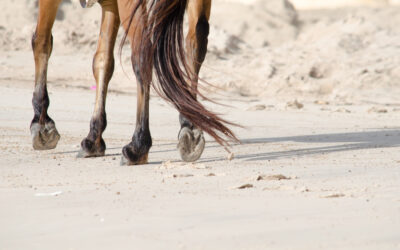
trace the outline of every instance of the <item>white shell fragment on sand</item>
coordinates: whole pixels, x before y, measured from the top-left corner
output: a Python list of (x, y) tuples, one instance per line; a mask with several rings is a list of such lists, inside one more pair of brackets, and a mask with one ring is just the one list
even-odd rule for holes
[(345, 197), (345, 194), (341, 193), (334, 193), (336, 194), (326, 195), (328, 196), (324, 196), (321, 198), (338, 198)]
[(56, 192), (46, 193), (36, 193), (35, 196), (38, 197), (46, 197), (53, 196), (57, 196), (63, 193), (62, 191), (54, 191)]

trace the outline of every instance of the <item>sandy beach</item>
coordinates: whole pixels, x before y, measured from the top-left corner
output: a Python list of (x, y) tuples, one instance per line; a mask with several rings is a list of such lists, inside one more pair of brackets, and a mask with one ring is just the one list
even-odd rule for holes
[(107, 106), (108, 125), (104, 135), (107, 146), (106, 157), (77, 159), (81, 141), (88, 133), (95, 95), (91, 64), (99, 30), (100, 6), (83, 10), (77, 1), (65, 1), (62, 5), (54, 29), (54, 49), (49, 63), (48, 86), (51, 103), (49, 113), (56, 123), (61, 139), (56, 149), (47, 151), (33, 151), (29, 128), (33, 113), (31, 101), (34, 82), (34, 64), (30, 43), (37, 13), (35, 0), (13, 0), (3, 5), (6, 14), (0, 16), (0, 220), (0, 249), (305, 249), (400, 249), (400, 16), (397, 1), (355, 1), (351, 4), (324, 5), (315, 1), (231, 1), (214, 0), (207, 58), (201, 72), (201, 77), (219, 88), (208, 88), (205, 93), (223, 106), (203, 100), (205, 105), (228, 120), (240, 124), (244, 128), (232, 127), (242, 143), (232, 145), (233, 158), (207, 135), (205, 152), (197, 163), (183, 163), (176, 148), (179, 125), (178, 112), (153, 93), (151, 97), (150, 124), (153, 141), (148, 165), (120, 166), (121, 148), (129, 142), (135, 128), (136, 82), (131, 71), (129, 46), (124, 47), (110, 84)]

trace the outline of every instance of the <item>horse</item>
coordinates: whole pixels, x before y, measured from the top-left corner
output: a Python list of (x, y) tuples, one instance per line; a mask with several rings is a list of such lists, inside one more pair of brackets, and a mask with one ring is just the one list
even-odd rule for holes
[[(206, 55), (209, 31), (209, 22), (211, 7), (211, 0), (81, 0), (81, 6), (88, 7), (99, 2), (102, 11), (101, 26), (97, 48), (93, 60), (93, 73), (96, 83), (95, 107), (91, 118), (89, 134), (81, 141), (81, 149), (76, 157), (99, 157), (105, 155), (106, 145), (102, 135), (107, 125), (105, 108), (108, 85), (114, 71), (114, 49), (119, 28), (121, 24), (125, 32), (122, 44), (128, 39), (131, 49), (131, 58), (132, 66), (137, 82), (137, 99), (136, 126), (130, 143), (123, 147), (121, 165), (147, 164), (152, 141), (149, 125), (149, 101), (150, 85), (163, 98), (174, 106), (179, 112), (180, 130), (178, 136), (178, 150), (183, 161), (191, 162), (199, 159), (205, 147), (204, 131), (214, 138), (222, 146), (228, 145), (228, 140), (238, 140), (228, 126), (232, 124), (205, 108), (196, 98), (203, 95), (198, 91), (199, 72)], [(54, 122), (47, 112), (50, 102), (47, 90), (47, 68), (53, 45), (52, 29), (61, 0), (39, 0), (39, 11), (36, 28), (32, 38), (32, 46), (35, 63), (35, 85), (32, 101), (34, 115), (30, 126), (33, 149), (38, 150), (55, 149), (60, 137)], [(189, 29), (184, 43), (183, 24), (185, 11), (188, 15)], [(155, 74), (156, 81), (152, 80)]]

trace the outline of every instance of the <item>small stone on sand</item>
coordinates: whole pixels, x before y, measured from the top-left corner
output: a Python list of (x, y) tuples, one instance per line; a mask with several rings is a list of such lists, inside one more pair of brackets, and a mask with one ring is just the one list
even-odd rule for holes
[(288, 107), (294, 108), (301, 109), (305, 106), (304, 105), (296, 100), (292, 102), (288, 102), (287, 104), (287, 108)]
[(173, 174), (173, 178), (179, 178), (192, 177), (195, 175), (191, 174)]
[(388, 110), (384, 108), (373, 107), (369, 109), (368, 112), (369, 113), (388, 113)]
[(251, 184), (245, 184), (240, 186), (236, 189), (243, 189), (251, 188), (255, 187)]
[(291, 178), (292, 177), (287, 177), (283, 175), (279, 174), (277, 175), (259, 175), (256, 180), (258, 181), (265, 180), (290, 180)]
[(266, 109), (266, 105), (260, 104), (253, 106), (247, 109), (249, 111), (257, 111), (264, 110)]

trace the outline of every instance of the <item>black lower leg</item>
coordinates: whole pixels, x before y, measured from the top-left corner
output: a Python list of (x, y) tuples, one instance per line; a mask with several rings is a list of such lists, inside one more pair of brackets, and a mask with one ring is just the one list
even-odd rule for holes
[(123, 156), (121, 164), (133, 165), (144, 164), (148, 162), (148, 153), (152, 145), (152, 140), (149, 127), (149, 115), (150, 81), (150, 77), (142, 77), (139, 73), (140, 71), (136, 69), (140, 65), (135, 59), (135, 57), (132, 57), (132, 62), (134, 66), (136, 76), (138, 83), (137, 109), (136, 120), (136, 126), (134, 134), (130, 143), (123, 148), (122, 152)]
[(126, 160), (127, 165), (132, 165), (143, 164), (147, 163), (148, 159), (148, 153), (152, 145), (152, 141), (151, 136), (149, 129), (144, 126), (140, 126), (136, 128), (131, 142), (123, 148), (122, 153)]
[(34, 111), (34, 116), (31, 122), (31, 127), (33, 123), (37, 123), (41, 125), (44, 125), (49, 122), (55, 123), (54, 122), (49, 116), (47, 112), (50, 102), (48, 95), (46, 84), (40, 84), (38, 85), (37, 85), (33, 94), (32, 103), (32, 104)]
[(105, 142), (102, 137), (102, 134), (105, 129), (107, 125), (106, 117), (106, 113), (102, 113), (102, 114), (92, 117), (90, 124), (90, 131), (87, 137), (81, 141), (81, 151), (78, 157), (92, 157), (103, 156), (105, 152), (106, 148)]
[(193, 129), (194, 126), (193, 125), (188, 119), (181, 114), (179, 114), (179, 120), (181, 127), (181, 128), (186, 127), (190, 129)]
[(77, 157), (94, 157), (103, 156), (105, 153), (106, 145), (102, 137), (102, 135), (105, 130), (107, 126), (107, 119), (105, 109), (106, 98), (107, 94), (108, 84), (112, 76), (114, 68), (114, 59), (112, 55), (108, 55), (105, 53), (96, 53), (93, 63), (93, 70), (94, 74), (97, 84), (96, 102), (95, 109), (90, 122), (90, 130), (87, 137), (81, 141), (81, 150)]
[(209, 23), (205, 15), (202, 15), (198, 20), (196, 27), (196, 31), (197, 47), (195, 62), (193, 63), (197, 64), (196, 70), (195, 74), (196, 72), (198, 74), (202, 63), (204, 62), (207, 51), (208, 40), (209, 30)]
[(32, 139), (32, 145), (35, 150), (44, 150), (53, 149), (57, 146), (60, 136), (56, 128), (55, 123), (47, 114), (47, 110), (49, 106), (49, 100), (47, 92), (46, 85), (42, 85), (36, 87), (33, 97), (32, 102), (34, 110), (34, 116), (31, 123), (30, 127)]

